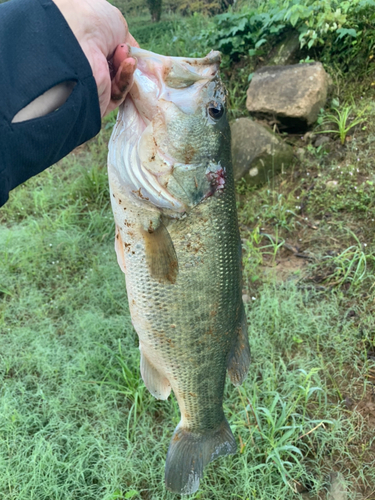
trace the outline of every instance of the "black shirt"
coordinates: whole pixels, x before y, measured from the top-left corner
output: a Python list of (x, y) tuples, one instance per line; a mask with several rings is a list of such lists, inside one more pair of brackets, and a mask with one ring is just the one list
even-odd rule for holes
[[(79, 145), (91, 138), (99, 132), (101, 124), (100, 110), (96, 84), (90, 65), (79, 44), (60, 11), (51, 0), (12, 0), (0, 5), (0, 207), (7, 201), (9, 191), (29, 178), (39, 173), (59, 160)], [(12, 123), (12, 119), (18, 112), (43, 93), (58, 84), (66, 81), (75, 81), (76, 85), (68, 99), (59, 109), (45, 116), (18, 123)]]

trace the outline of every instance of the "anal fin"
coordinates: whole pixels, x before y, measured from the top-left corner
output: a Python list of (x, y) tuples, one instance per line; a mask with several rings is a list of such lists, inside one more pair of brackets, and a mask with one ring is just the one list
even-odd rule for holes
[(144, 382), (146, 386), (149, 391), (155, 398), (163, 400), (167, 399), (171, 391), (171, 387), (167, 378), (162, 375), (149, 361), (145, 354), (143, 353), (141, 347), (141, 358), (140, 365), (141, 375)]
[(162, 221), (161, 220), (159, 225), (155, 230), (151, 229), (144, 231), (145, 248), (146, 256), (146, 261), (152, 277), (161, 283), (169, 283), (174, 284), (176, 281), (178, 273), (178, 261), (173, 242), (169, 233)]
[(236, 386), (240, 385), (246, 377), (248, 372), (251, 359), (246, 316), (243, 305), (242, 304), (241, 320), (238, 327), (238, 335), (235, 341), (231, 352), (228, 359), (228, 364), (227, 368), (229, 377), (232, 383)]

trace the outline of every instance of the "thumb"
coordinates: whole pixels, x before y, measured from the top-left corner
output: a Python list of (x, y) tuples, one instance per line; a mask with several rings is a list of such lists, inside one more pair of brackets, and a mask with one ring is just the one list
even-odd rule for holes
[(128, 90), (130, 89), (132, 82), (133, 74), (136, 68), (137, 60), (129, 56), (129, 46), (126, 44), (122, 44), (116, 47), (112, 63), (114, 76), (111, 83), (111, 100), (120, 101), (124, 99)]

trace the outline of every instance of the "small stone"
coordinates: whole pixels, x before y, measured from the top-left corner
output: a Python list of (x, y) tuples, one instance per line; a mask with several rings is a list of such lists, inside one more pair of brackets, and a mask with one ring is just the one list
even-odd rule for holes
[(332, 472), (330, 475), (330, 480), (331, 484), (329, 494), (328, 492), (327, 500), (347, 500), (348, 496), (346, 482), (343, 475), (338, 472)]
[(315, 138), (316, 137), (314, 133), (312, 131), (308, 131), (303, 135), (302, 140), (307, 143), (312, 142)]
[(334, 180), (331, 180), (326, 183), (327, 188), (333, 190), (333, 189), (337, 189), (339, 186), (338, 181)]
[(344, 400), (344, 403), (347, 409), (351, 409), (353, 407), (354, 403), (353, 399), (349, 398), (351, 397), (346, 396)]
[(314, 143), (314, 146), (317, 148), (324, 145), (329, 143), (330, 142), (330, 138), (327, 136), (322, 135), (318, 137), (317, 137)]
[(301, 161), (305, 158), (306, 152), (307, 151), (303, 148), (298, 148), (295, 153), (298, 159)]
[(250, 298), (249, 295), (245, 294), (243, 296), (242, 294), (242, 299), (244, 304), (248, 303), (250, 302)]

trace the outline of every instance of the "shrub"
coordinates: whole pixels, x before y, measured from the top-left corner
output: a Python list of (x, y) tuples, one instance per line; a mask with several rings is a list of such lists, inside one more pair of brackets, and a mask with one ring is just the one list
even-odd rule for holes
[(230, 11), (219, 15), (214, 18), (214, 26), (202, 33), (202, 37), (206, 40), (208, 46), (218, 49), (235, 61), (244, 56), (261, 56), (274, 44), (281, 35), (290, 30), (297, 30), (299, 34), (300, 46), (307, 52), (312, 49), (319, 52), (325, 60), (335, 59), (345, 70), (355, 69), (364, 64), (366, 68), (372, 58), (372, 53), (375, 42), (375, 0), (270, 0), (266, 3), (252, 2), (238, 11)]

